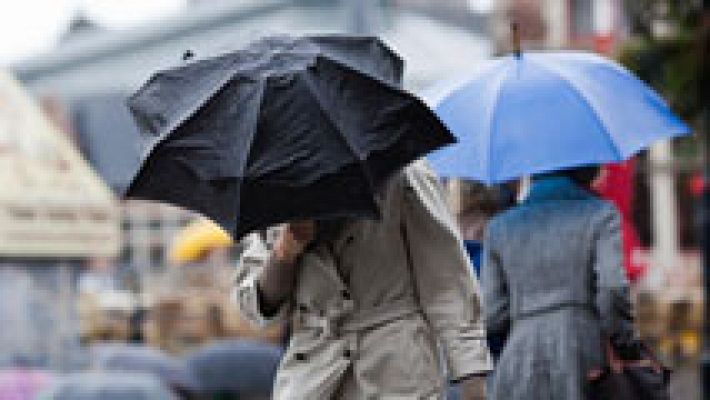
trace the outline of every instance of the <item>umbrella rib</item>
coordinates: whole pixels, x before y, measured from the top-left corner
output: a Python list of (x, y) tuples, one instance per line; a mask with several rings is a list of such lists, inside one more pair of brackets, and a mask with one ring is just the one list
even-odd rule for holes
[[(137, 172), (132, 179), (132, 182), (138, 176), (155, 148), (166, 140), (170, 132), (171, 132), (191, 118), (208, 103), (207, 102), (223, 90), (226, 86), (234, 77), (234, 73), (230, 72), (227, 77), (222, 79), (216, 89), (197, 102), (196, 106), (187, 111), (172, 124), (165, 128), (158, 134), (158, 138), (151, 143), (145, 150), (139, 166), (136, 170)], [(231, 66), (235, 65), (237, 62), (233, 61)]]
[(496, 111), (501, 98), (501, 93), (503, 86), (507, 81), (505, 72), (509, 67), (499, 69), (499, 75), (497, 78), (497, 87), (495, 99), (493, 101), (491, 107), (490, 118), (488, 122), (488, 127), (487, 131), (489, 134), (484, 136), (487, 138), (487, 146), (488, 148), (485, 154), (486, 156), (486, 183), (490, 185), (494, 181), (496, 181), (492, 175), (492, 151), (493, 147), (492, 144), (494, 136), (493, 133), (494, 133), (493, 129), (496, 121)]
[[(304, 79), (308, 92), (315, 101), (316, 104), (330, 125), (339, 131), (345, 131), (327, 112), (322, 100), (313, 86), (313, 83), (307, 75)], [(369, 187), (373, 190), (375, 189), (374, 180), (365, 166), (364, 161), (355, 147), (350, 141), (346, 135), (337, 135), (345, 144), (348, 149), (354, 154), (361, 171)]]
[(592, 112), (592, 114), (604, 133), (607, 140), (616, 154), (618, 161), (625, 159), (625, 156), (613, 136), (610, 129), (609, 129), (595, 106), (579, 87), (562, 71), (552, 66), (531, 60), (530, 62), (536, 64), (540, 67), (549, 71), (556, 75), (570, 87), (571, 91), (587, 105)]
[(401, 87), (394, 85), (386, 80), (363, 71), (359, 70), (340, 60), (335, 58), (329, 57), (320, 57), (326, 59), (330, 62), (337, 65), (341, 68), (348, 70), (347, 71), (365, 78), (373, 80), (393, 90), (402, 91)]

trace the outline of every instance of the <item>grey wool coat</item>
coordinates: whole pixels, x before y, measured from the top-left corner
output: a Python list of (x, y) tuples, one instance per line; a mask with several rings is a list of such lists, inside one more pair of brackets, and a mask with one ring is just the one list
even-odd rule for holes
[(622, 265), (621, 232), (620, 218), (614, 206), (594, 196), (563, 177), (552, 177), (534, 183), (527, 202), (494, 218), (488, 226), (484, 243), (484, 264), (482, 270), (482, 283), (486, 324), (492, 334), (508, 334), (507, 341), (496, 367), (490, 398), (505, 400), (583, 400), (588, 389), (586, 378), (588, 370), (604, 365), (603, 337), (612, 337), (614, 343), (628, 342), (635, 336), (627, 283)]
[(318, 243), (300, 257), (295, 294), (272, 319), (262, 313), (256, 288), (256, 279), (271, 255), (259, 241), (247, 249), (239, 268), (235, 297), (242, 311), (255, 322), (262, 324), (289, 317), (293, 330), (290, 343), (277, 373), (274, 391), (274, 399), (444, 399), (446, 378), (454, 379), (477, 373), (485, 373), (491, 368), (479, 300), (479, 290), (437, 178), (422, 161), (413, 163), (390, 181), (380, 199), (382, 219), (350, 221), (330, 243)]

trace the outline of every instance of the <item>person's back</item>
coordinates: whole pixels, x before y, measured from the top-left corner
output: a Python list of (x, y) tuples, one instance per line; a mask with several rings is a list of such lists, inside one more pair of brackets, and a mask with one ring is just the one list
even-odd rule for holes
[(508, 333), (508, 339), (496, 371), (493, 399), (583, 399), (586, 388), (586, 374), (603, 363), (602, 342), (607, 337), (627, 337), (631, 331), (627, 288), (622, 266), (619, 217), (613, 206), (597, 198), (564, 176), (538, 180), (525, 204), (496, 217), (489, 225), (484, 248), (486, 253), (482, 279), (487, 327), (493, 333)]

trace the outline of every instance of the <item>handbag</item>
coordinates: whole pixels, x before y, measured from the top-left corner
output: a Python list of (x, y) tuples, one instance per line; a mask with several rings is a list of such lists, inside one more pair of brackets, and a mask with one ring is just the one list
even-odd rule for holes
[(669, 386), (671, 370), (663, 365), (645, 343), (640, 343), (642, 351), (640, 360), (624, 360), (619, 358), (611, 343), (606, 343), (606, 350), (609, 365), (603, 370), (599, 376), (590, 381), (588, 400), (670, 400)]

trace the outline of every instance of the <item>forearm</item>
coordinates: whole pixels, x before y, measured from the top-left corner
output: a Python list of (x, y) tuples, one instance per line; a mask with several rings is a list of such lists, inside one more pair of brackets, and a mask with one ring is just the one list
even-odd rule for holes
[(266, 264), (260, 274), (257, 280), (260, 304), (265, 314), (271, 314), (271, 311), (277, 310), (282, 303), (287, 299), (292, 296), (294, 290), (296, 277), (296, 268), (294, 262), (287, 262), (281, 261), (277, 256), (272, 256)]

